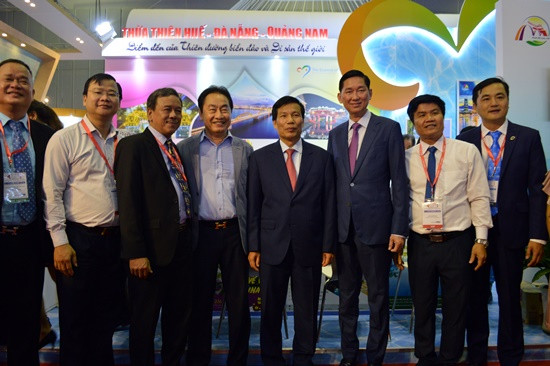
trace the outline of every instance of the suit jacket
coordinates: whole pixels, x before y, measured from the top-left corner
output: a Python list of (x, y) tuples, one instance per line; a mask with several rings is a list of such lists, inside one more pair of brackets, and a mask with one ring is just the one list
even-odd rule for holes
[(295, 192), (291, 187), (280, 142), (278, 141), (252, 153), (249, 164), (248, 218), (249, 250), (260, 252), (262, 262), (272, 265), (279, 265), (283, 260), (291, 246), (296, 262), (303, 266), (321, 265), (323, 252), (334, 253), (336, 212), (335, 211), (334, 176), (333, 165), (328, 153), (323, 149), (303, 141), (303, 152)]
[(333, 129), (329, 134), (328, 151), (333, 158), (336, 174), (338, 222), (338, 240), (342, 242), (346, 241), (352, 217), (355, 229), (361, 243), (368, 245), (387, 244), (391, 234), (407, 236), (408, 230), (409, 202), (408, 198), (409, 192), (405, 164), (403, 140), (399, 124), (392, 120), (372, 114), (364, 136), (356, 163), (355, 172), (351, 176), (348, 154), (348, 122), (342, 124)]
[[(502, 159), (497, 197), (499, 230), (503, 241), (495, 244), (511, 248), (521, 248), (527, 245), (530, 238), (547, 240), (548, 236), (545, 222), (546, 202), (546, 196), (542, 190), (542, 184), (546, 171), (546, 162), (539, 132), (534, 129), (508, 122), (505, 147)], [(472, 143), (481, 151), (482, 147), (481, 138), (481, 126), (458, 135), (457, 139)]]
[[(235, 188), (235, 202), (242, 244), (245, 254), (248, 254), (247, 237), (247, 198), (246, 194), (247, 184), (248, 160), (253, 150), (252, 146), (238, 137), (232, 136), (232, 149), (234, 166)], [(186, 139), (178, 143), (178, 151), (183, 160), (187, 175), (190, 192), (193, 197), (194, 211), (199, 212), (199, 207), (201, 186), (199, 145), (202, 134), (197, 134)], [(195, 235), (194, 240), (199, 239)]]
[(147, 257), (153, 266), (166, 266), (172, 261), (178, 243), (179, 213), (179, 203), (177, 194), (170, 178), (170, 174), (156, 140), (152, 133), (147, 128), (143, 133), (121, 139), (117, 147), (114, 167), (116, 181), (120, 219), (122, 258), (129, 259)]
[[(44, 166), (44, 157), (47, 144), (54, 131), (44, 124), (31, 120), (30, 125), (31, 137), (35, 154), (35, 181), (36, 203), (36, 220), (41, 231), (40, 236), (40, 250), (42, 260), (46, 263), (51, 263), (53, 259), (53, 246), (50, 236), (45, 227), (44, 214), (44, 199), (43, 195), (42, 182)], [(3, 164), (0, 163), (0, 197), (4, 197), (3, 186), (4, 188), (3, 173)], [(0, 199), (0, 210), (4, 200)]]

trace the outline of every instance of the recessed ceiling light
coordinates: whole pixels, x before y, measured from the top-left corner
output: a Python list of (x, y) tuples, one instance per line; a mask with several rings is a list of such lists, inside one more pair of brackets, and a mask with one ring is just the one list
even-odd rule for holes
[(82, 40), (80, 40), (79, 43), (83, 44), (85, 42)]
[(25, 3), (30, 3), (30, 0), (25, 0)]
[(26, 44), (25, 43), (21, 43), (20, 46), (22, 47), (26, 47)]
[(50, 101), (48, 97), (45, 97), (43, 101), (45, 104), (48, 104), (49, 102)]
[(80, 37), (76, 37), (76, 40), (79, 41), (81, 40)]
[(34, 3), (30, 3), (31, 8), (32, 7), (36, 7), (36, 4)]
[(7, 37), (7, 33), (2, 32), (4, 33), (0, 34), (3, 36), (1, 37)]

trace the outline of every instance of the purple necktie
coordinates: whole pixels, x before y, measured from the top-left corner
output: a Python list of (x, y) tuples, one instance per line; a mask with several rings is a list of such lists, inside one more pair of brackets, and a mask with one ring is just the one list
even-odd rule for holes
[(353, 132), (351, 142), (349, 146), (349, 156), (350, 170), (350, 174), (353, 175), (355, 168), (355, 167), (357, 156), (359, 138), (358, 129), (362, 126), (358, 123), (354, 123), (352, 126)]

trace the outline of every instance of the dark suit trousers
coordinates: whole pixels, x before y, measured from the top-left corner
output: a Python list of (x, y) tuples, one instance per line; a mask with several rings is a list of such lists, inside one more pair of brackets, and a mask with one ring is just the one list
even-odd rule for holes
[(184, 352), (191, 309), (192, 285), (193, 281), (191, 257), (192, 246), (190, 229), (187, 228), (179, 233), (178, 244), (174, 257), (168, 265), (160, 267), (152, 266), (153, 273), (145, 280), (130, 275), (128, 281), (129, 298), (131, 310), (129, 349), (132, 366), (153, 366), (155, 362), (154, 349), (155, 349), (154, 338), (160, 311), (162, 307), (161, 321), (162, 335), (162, 342), (161, 357), (163, 366), (179, 366), (181, 358)]
[(293, 365), (312, 365), (312, 359), (315, 352), (317, 333), (317, 316), (321, 278), (321, 263), (316, 266), (299, 266), (293, 254), (291, 245), (282, 263), (278, 265), (270, 265), (261, 261), (260, 272), (261, 315), (260, 338), (261, 354), (264, 365), (269, 366), (275, 365), (280, 366), (285, 365), (285, 361), (282, 355), (282, 337), (281, 330), (283, 313), (286, 301), (288, 283), (290, 278), (295, 323), (294, 328), (295, 333), (293, 341)]
[(487, 307), (490, 270), (491, 266), (494, 272), (499, 305), (499, 319), (497, 343), (497, 351), (500, 363), (504, 366), (512, 366), (519, 365), (524, 353), (523, 324), (521, 309), (521, 295), (520, 286), (522, 277), (525, 252), (524, 247), (518, 248), (507, 248), (501, 244), (506, 240), (500, 235), (498, 215), (493, 217), (493, 228), (489, 230), (488, 262), (474, 276), (471, 295), (469, 301), (467, 330), (468, 360), (472, 362), (482, 363), (487, 361), (487, 356), (489, 332), (488, 311)]
[(0, 334), (7, 338), (7, 359), (8, 365), (39, 365), (38, 348), (38, 341), (40, 332), (39, 317), (41, 304), (44, 275), (44, 268), (41, 264), (38, 231), (38, 225), (30, 224), (26, 230), (15, 235), (7, 234), (0, 234), (0, 293), (3, 297), (0, 301)]
[(391, 263), (391, 255), (386, 244), (368, 246), (360, 243), (352, 227), (350, 233), (346, 242), (339, 244), (336, 257), (339, 283), (339, 320), (341, 332), (341, 346), (343, 357), (347, 359), (356, 360), (359, 352), (359, 341), (357, 335), (357, 327), (359, 312), (359, 297), (363, 275), (366, 281), (368, 290), (368, 300), (370, 315), (370, 326), (366, 349), (368, 364), (382, 364), (386, 349), (389, 331), (389, 271)]
[(106, 235), (89, 230), (79, 224), (67, 223), (66, 231), (71, 245), (76, 253), (78, 267), (74, 267), (74, 275), (70, 278), (57, 271), (57, 288), (59, 303), (60, 345), (60, 366), (107, 365), (114, 365), (112, 345), (112, 338), (115, 328), (123, 310), (123, 294), (124, 288), (122, 263), (120, 259), (120, 235), (118, 228)]
[(219, 264), (222, 274), (223, 290), (228, 312), (229, 334), (229, 351), (227, 359), (227, 365), (246, 365), (247, 361), (250, 327), (250, 314), (248, 302), (248, 285), (249, 263), (242, 247), (237, 218), (233, 219), (228, 227), (216, 229), (212, 221), (199, 221), (199, 243), (193, 254), (193, 273), (195, 277), (193, 293), (193, 306), (190, 329), (194, 330), (189, 335), (186, 363), (189, 366), (208, 365), (211, 357), (212, 327), (213, 296), (216, 289), (217, 268)]
[(440, 351), (437, 364), (446, 365), (453, 365), (457, 363), (463, 352), (466, 321), (466, 310), (473, 269), (473, 265), (468, 263), (470, 257), (475, 235), (472, 229), (467, 229), (453, 238), (441, 243), (435, 243), (411, 231), (408, 243), (409, 279), (415, 312), (415, 354), (419, 359), (432, 360), (436, 359), (434, 344), (435, 340), (435, 315), (437, 304), (438, 286), (441, 285), (442, 305), (442, 315)]

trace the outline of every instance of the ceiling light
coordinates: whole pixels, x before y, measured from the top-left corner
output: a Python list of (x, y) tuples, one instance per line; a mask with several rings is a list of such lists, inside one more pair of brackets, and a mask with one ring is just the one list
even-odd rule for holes
[(43, 100), (44, 103), (47, 104), (48, 104), (50, 100), (49, 99), (48, 97), (45, 97)]
[(20, 46), (22, 47), (26, 47), (26, 44), (25, 43), (21, 43)]
[(85, 42), (82, 40), (80, 40), (79, 43), (82, 44)]
[(81, 40), (80, 37), (76, 37), (76, 40), (79, 41)]
[(25, 0), (25, 3), (30, 3), (30, 0)]
[(36, 4), (34, 3), (30, 3), (31, 8), (32, 7), (36, 7)]
[(5, 34), (4, 31), (1, 35), (3, 36), (1, 37), (7, 37), (8, 36), (6, 32)]
[(110, 22), (106, 21), (104, 21), (96, 26), (95, 30), (102, 42), (104, 42), (115, 37), (117, 34)]

